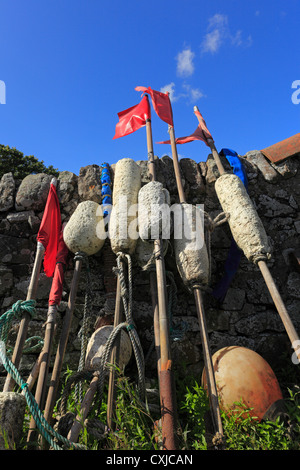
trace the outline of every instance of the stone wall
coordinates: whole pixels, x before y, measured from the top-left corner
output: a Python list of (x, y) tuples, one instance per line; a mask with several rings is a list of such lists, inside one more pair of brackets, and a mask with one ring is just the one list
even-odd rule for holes
[[(241, 158), (246, 168), (249, 184), (249, 193), (262, 220), (273, 248), (273, 256), (269, 266), (297, 331), (300, 333), (300, 298), (299, 247), (300, 220), (299, 216), (300, 196), (300, 163), (298, 154), (276, 165), (272, 164), (258, 151), (251, 151)], [(271, 299), (259, 269), (250, 263), (243, 256), (238, 270), (223, 302), (219, 304), (210, 292), (205, 293), (204, 299), (207, 324), (212, 352), (228, 345), (241, 345), (257, 351), (273, 365), (283, 350), (292, 355), (291, 347), (282, 323)], [(10, 173), (3, 176), (0, 183), (0, 302), (1, 314), (8, 310), (16, 301), (25, 299), (33, 265), (36, 249), (36, 239), (49, 189), (51, 176), (43, 174), (31, 175), (20, 181), (15, 181)], [(186, 366), (188, 371), (199, 376), (203, 366), (203, 360), (199, 329), (194, 298), (184, 287), (177, 270), (170, 246), (165, 259), (167, 270), (173, 273), (177, 290), (173, 311), (174, 330), (178, 336), (172, 342), (173, 359), (177, 367)], [(104, 249), (89, 258), (91, 278), (92, 300), (88, 308), (91, 334), (100, 318), (104, 316), (109, 323), (113, 316), (116, 279), (112, 269), (117, 263), (107, 240)], [(213, 187), (219, 172), (210, 154), (205, 162), (198, 163), (188, 158), (180, 159), (183, 181), (188, 203), (202, 204), (213, 219), (222, 211)], [(63, 222), (67, 221), (80, 201), (86, 200), (101, 201), (100, 167), (95, 164), (80, 168), (79, 176), (67, 171), (59, 173), (57, 189)], [(134, 263), (134, 320), (143, 345), (146, 358), (146, 375), (156, 374), (155, 351), (150, 352), (153, 339), (153, 314), (148, 273), (144, 272)], [(72, 325), (65, 358), (65, 366), (77, 371), (80, 352), (80, 330), (84, 307), (86, 287), (86, 271), (84, 266), (81, 275)], [(231, 241), (229, 226), (225, 223), (213, 231), (211, 238), (211, 288), (215, 286), (222, 276)], [(28, 337), (38, 335), (44, 338), (44, 332), (51, 281), (42, 271), (39, 281), (36, 316), (30, 323)], [(172, 204), (178, 201), (172, 158), (165, 156), (156, 160), (158, 180), (169, 190)], [(70, 254), (65, 275), (63, 297), (59, 309), (57, 328), (52, 355), (54, 359), (63, 317), (66, 310), (74, 266), (74, 257)], [(27, 377), (39, 353), (29, 353), (22, 355), (21, 370), (23, 377)], [(138, 161), (142, 171), (142, 185), (149, 181), (146, 161)], [(9, 345), (13, 348), (18, 326), (17, 322), (9, 336)], [(222, 157), (223, 164), (228, 171), (232, 170), (226, 159)], [(6, 374), (2, 369), (2, 382)]]

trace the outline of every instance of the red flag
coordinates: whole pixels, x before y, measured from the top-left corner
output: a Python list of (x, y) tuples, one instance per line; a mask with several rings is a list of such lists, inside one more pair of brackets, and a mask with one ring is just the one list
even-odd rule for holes
[(45, 249), (44, 260), (44, 269), (45, 273), (48, 277), (52, 277), (55, 269), (57, 251), (58, 247), (59, 236), (61, 228), (61, 219), (60, 208), (55, 185), (51, 182), (48, 196), (43, 216), (37, 237), (37, 241), (43, 244)]
[(154, 109), (159, 117), (164, 121), (173, 127), (173, 118), (172, 109), (170, 101), (169, 94), (153, 90), (149, 86), (148, 88), (141, 86), (139, 86), (134, 89), (145, 93), (149, 93), (151, 97)]
[(113, 138), (114, 139), (125, 136), (129, 134), (134, 132), (140, 128), (146, 125), (146, 120), (151, 118), (151, 112), (148, 99), (145, 95), (140, 103), (130, 108), (118, 113), (119, 121), (116, 126), (115, 135)]
[[(182, 144), (197, 140), (202, 140), (208, 147), (209, 145), (208, 140), (211, 140), (213, 143), (213, 139), (200, 112), (197, 110), (194, 111), (200, 121), (198, 126), (196, 130), (190, 136), (180, 137), (175, 139), (176, 144)], [(170, 144), (170, 140), (166, 141), (156, 142), (159, 144)]]
[(52, 284), (49, 297), (49, 305), (59, 305), (61, 300), (63, 287), (64, 271), (64, 266), (66, 263), (67, 256), (69, 251), (63, 239), (63, 231), (61, 231), (59, 241), (56, 259), (56, 264)]

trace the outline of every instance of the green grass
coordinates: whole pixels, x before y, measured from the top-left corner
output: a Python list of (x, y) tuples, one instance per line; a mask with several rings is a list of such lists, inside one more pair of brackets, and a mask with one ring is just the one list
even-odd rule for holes
[[(160, 448), (160, 433), (155, 424), (160, 418), (160, 412), (153, 412), (151, 407), (141, 402), (138, 396), (135, 384), (122, 374), (118, 374), (117, 389), (117, 396), (115, 410), (115, 426), (101, 439), (97, 438), (84, 427), (80, 435), (78, 442), (85, 445), (87, 449), (92, 450), (104, 449), (109, 450), (154, 450)], [(277, 421), (259, 421), (250, 415), (250, 410), (242, 403), (236, 403), (236, 412), (230, 416), (222, 411), (221, 415), (226, 446), (226, 450), (300, 450), (300, 388), (284, 386), (283, 392), (289, 417), (288, 423), (284, 423), (278, 419)], [(177, 409), (179, 426), (178, 430), (179, 446), (180, 450), (209, 450), (208, 440), (209, 436), (206, 426), (209, 413), (209, 404), (206, 392), (194, 378), (181, 372), (181, 376), (176, 378)], [(96, 405), (89, 414), (89, 418), (106, 423), (107, 401), (107, 383), (104, 390), (102, 403), (100, 408)], [(73, 388), (68, 399), (68, 411), (76, 414), (80, 412), (80, 407), (76, 402)], [(30, 416), (27, 416), (24, 421), (24, 434), (27, 435)], [(59, 412), (59, 401), (54, 412)], [(156, 405), (159, 405), (159, 397), (156, 397)], [(26, 442), (23, 442), (23, 449), (26, 450)], [(73, 372), (67, 371), (66, 378)], [(88, 382), (84, 386), (85, 392)], [(290, 384), (290, 378), (286, 381)]]

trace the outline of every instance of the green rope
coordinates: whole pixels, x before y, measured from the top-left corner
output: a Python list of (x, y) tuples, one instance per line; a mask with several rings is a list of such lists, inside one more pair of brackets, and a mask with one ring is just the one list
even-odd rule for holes
[(28, 389), (28, 385), (22, 378), (18, 370), (17, 369), (7, 356), (5, 352), (5, 343), (7, 339), (9, 328), (13, 321), (14, 317), (20, 317), (25, 312), (29, 313), (32, 317), (35, 313), (35, 300), (21, 301), (19, 300), (5, 313), (0, 318), (0, 336), (2, 343), (0, 349), (0, 361), (3, 365), (5, 369), (12, 377), (16, 384), (20, 385), (21, 391), (24, 395), (31, 413), (41, 434), (53, 448), (55, 450), (64, 450), (55, 442), (54, 438), (66, 445), (67, 447), (79, 450), (87, 449), (86, 447), (72, 442), (68, 440), (63, 436), (56, 432), (49, 424), (44, 417), (34, 397)]

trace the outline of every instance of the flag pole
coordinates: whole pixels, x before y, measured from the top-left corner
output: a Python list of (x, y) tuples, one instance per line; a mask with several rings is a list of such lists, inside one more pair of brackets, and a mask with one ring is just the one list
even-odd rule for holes
[[(115, 365), (119, 366), (120, 347), (121, 339), (119, 334), (115, 341), (115, 343), (112, 349), (110, 361), (112, 367), (109, 372), (108, 394), (107, 405), (107, 428), (111, 430), (114, 428), (113, 415), (115, 407), (116, 389), (116, 377)], [(121, 323), (123, 315), (123, 306), (121, 294), (121, 288), (120, 277), (118, 274), (117, 279), (117, 283), (116, 296), (114, 318), (114, 329)]]
[[(162, 434), (162, 439), (164, 450), (177, 450), (176, 425), (176, 419), (175, 400), (173, 386), (174, 381), (171, 355), (170, 340), (170, 329), (167, 311), (167, 295), (165, 269), (162, 238), (154, 240), (154, 247), (156, 270), (156, 277), (158, 304), (158, 320), (159, 332), (157, 327), (156, 318), (154, 318), (154, 331), (156, 336), (155, 340), (156, 346), (159, 345), (160, 353), (160, 359), (158, 362), (161, 410)], [(156, 181), (156, 173), (153, 148), (153, 144), (151, 123), (151, 119), (146, 119), (146, 129), (148, 154), (149, 172), (151, 181)], [(154, 277), (151, 278), (152, 287), (154, 283)]]
[[(42, 243), (38, 240), (37, 245), (36, 254), (32, 273), (30, 283), (28, 288), (26, 300), (35, 300), (41, 268), (43, 258), (45, 252), (45, 248)], [(29, 323), (31, 319), (30, 314), (25, 311), (21, 320), (19, 329), (12, 357), (12, 363), (18, 368), (20, 364), (22, 354), (27, 334)], [(8, 374), (4, 386), (3, 391), (5, 392), (12, 391), (16, 382), (13, 379), (10, 374)], [(52, 178), (50, 185), (51, 188), (51, 184), (56, 187), (57, 183), (56, 178)]]
[[(294, 349), (297, 356), (298, 360), (300, 360), (300, 350), (296, 347), (299, 343), (299, 337), (296, 331), (285, 306), (277, 287), (275, 282), (268, 268), (266, 261), (260, 259), (257, 264), (260, 270), (276, 308), (285, 328), (291, 343)], [(217, 165), (220, 175), (227, 173), (224, 168), (219, 155), (212, 139), (207, 139), (207, 142), (212, 152), (213, 157)], [(199, 112), (198, 106), (194, 106), (194, 111), (200, 124), (201, 124), (201, 120), (199, 114), (196, 113)]]
[[(27, 337), (28, 327), (31, 318), (30, 313), (24, 312), (21, 320), (15, 345), (12, 357), (12, 362), (17, 369), (19, 367), (26, 338)], [(28, 290), (26, 300), (33, 300), (36, 298), (36, 294), (38, 285), (39, 276), (40, 272), (45, 249), (41, 242), (37, 242), (37, 247), (34, 265)], [(10, 374), (8, 374), (4, 385), (3, 392), (8, 392), (13, 390), (15, 384), (14, 380)]]
[[(212, 413), (213, 422), (216, 432), (219, 432), (223, 437), (223, 428), (222, 424), (217, 390), (210, 348), (203, 303), (203, 295), (200, 288), (197, 287), (193, 289), (197, 313), (204, 356), (204, 362), (207, 373), (207, 380), (208, 392)], [(169, 125), (169, 130), (173, 161), (175, 176), (179, 195), (180, 203), (186, 203), (186, 199), (183, 187), (180, 170), (175, 136), (174, 127)]]
[(60, 375), (63, 363), (66, 347), (68, 341), (69, 333), (72, 321), (80, 275), (83, 261), (81, 256), (75, 256), (75, 265), (71, 287), (69, 296), (67, 309), (65, 314), (61, 332), (60, 339), (57, 349), (56, 355), (46, 402), (44, 415), (47, 422), (51, 425), (52, 418), (52, 414), (55, 403), (59, 382)]
[[(62, 229), (60, 236), (57, 258), (51, 289), (49, 296), (49, 302), (46, 325), (44, 345), (39, 365), (39, 372), (35, 395), (35, 400), (40, 409), (43, 409), (46, 390), (46, 385), (50, 360), (51, 351), (56, 324), (57, 308), (61, 299), (64, 266), (65, 266), (68, 253), (68, 250), (63, 240), (63, 231)], [(27, 438), (27, 442), (31, 442), (36, 439), (36, 433), (35, 429), (36, 425), (34, 418), (32, 416)]]

